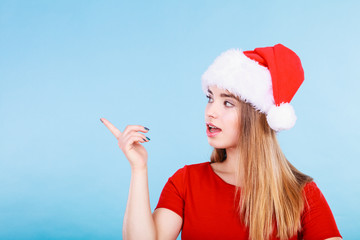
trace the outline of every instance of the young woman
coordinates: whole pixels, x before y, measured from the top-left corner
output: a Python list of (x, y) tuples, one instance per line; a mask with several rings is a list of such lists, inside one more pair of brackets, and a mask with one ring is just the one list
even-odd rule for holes
[(290, 101), (304, 80), (304, 75), (300, 60), (295, 53), (281, 44), (272, 47), (258, 48), (252, 51), (229, 50), (220, 55), (202, 76), (202, 88), (209, 99), (205, 112), (206, 131), (209, 143), (214, 149), (209, 162), (187, 165), (177, 171), (167, 182), (161, 194), (155, 211), (151, 213), (148, 188), (147, 163), (147, 152), (141, 144), (150, 140), (144, 135), (149, 129), (139, 125), (128, 125), (122, 133), (103, 117), (101, 120), (117, 138), (119, 146), (129, 161), (132, 169), (129, 196), (124, 219), (123, 230), (123, 239), (176, 239), (180, 232), (183, 239), (250, 239), (255, 240), (282, 239), (342, 239), (331, 211), (324, 197), (312, 178), (298, 171), (286, 158), (282, 152), (276, 138), (276, 132), (294, 127), (296, 117)]

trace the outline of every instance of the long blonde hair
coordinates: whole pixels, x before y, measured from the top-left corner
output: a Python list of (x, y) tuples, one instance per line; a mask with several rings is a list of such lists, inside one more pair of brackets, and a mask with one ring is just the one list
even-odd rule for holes
[[(311, 182), (313, 179), (297, 170), (286, 158), (281, 149), (277, 140), (275, 131), (269, 127), (265, 114), (261, 113), (248, 103), (240, 101), (239, 115), (240, 123), (239, 147), (240, 151), (238, 168), (235, 170), (236, 176), (236, 188), (235, 197), (240, 219), (249, 229), (249, 238), (252, 240), (267, 240), (272, 236), (275, 226), (277, 230), (277, 236), (282, 240), (288, 239), (296, 234), (301, 228), (301, 214), (304, 208), (305, 200), (302, 193), (303, 188), (307, 182)], [(221, 162), (226, 160), (226, 149), (214, 149), (211, 156), (211, 162)], [(239, 175), (242, 167), (244, 175), (240, 190)]]

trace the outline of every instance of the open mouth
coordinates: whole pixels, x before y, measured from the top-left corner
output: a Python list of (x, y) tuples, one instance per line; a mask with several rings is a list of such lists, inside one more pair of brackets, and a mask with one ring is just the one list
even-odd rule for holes
[(207, 127), (209, 131), (209, 132), (213, 133), (223, 131), (221, 129), (212, 124), (209, 124), (208, 122)]

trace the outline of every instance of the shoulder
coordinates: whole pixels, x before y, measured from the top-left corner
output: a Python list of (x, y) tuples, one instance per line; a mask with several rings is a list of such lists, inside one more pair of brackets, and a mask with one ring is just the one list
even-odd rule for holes
[(187, 171), (191, 172), (196, 171), (203, 171), (208, 169), (209, 163), (210, 162), (201, 162), (203, 163), (198, 163), (189, 165), (185, 165), (187, 169)]
[(309, 181), (311, 182), (307, 182), (304, 187), (303, 190), (303, 192), (305, 195), (312, 194), (312, 193), (320, 191), (320, 190), (317, 185), (314, 181)]
[(207, 170), (209, 165), (209, 162), (201, 162), (203, 163), (198, 163), (194, 164), (186, 165), (183, 167), (179, 169), (174, 173), (178, 175), (181, 174), (185, 174), (194, 172), (203, 171)]
[(314, 181), (313, 181), (306, 183), (303, 189), (303, 193), (307, 199), (308, 200), (319, 198), (323, 197), (323, 195), (321, 191), (317, 185)]
[(194, 185), (199, 185), (202, 181), (203, 177), (206, 173), (206, 168), (207, 170), (209, 162), (204, 162), (206, 163), (199, 163), (195, 164), (187, 165), (177, 170), (168, 180), (168, 185), (172, 186), (177, 189), (178, 192), (183, 195), (184, 197), (189, 187), (194, 187)]
[(312, 181), (307, 183), (304, 187), (303, 192), (305, 206), (304, 210), (305, 212), (312, 211), (317, 211), (323, 209), (321, 210), (331, 211), (326, 199), (322, 192), (314, 181)]
[(319, 200), (319, 198), (323, 197), (323, 196), (319, 188), (315, 182), (313, 181), (309, 181), (311, 182), (306, 183), (303, 189), (303, 194), (306, 203), (310, 204), (314, 201)]
[(195, 176), (200, 176), (204, 175), (208, 171), (209, 163), (210, 162), (202, 162), (204, 163), (199, 163), (187, 165), (177, 170), (170, 178), (171, 179), (180, 179), (184, 180), (186, 178), (191, 178)]
[(318, 189), (318, 187), (316, 183), (314, 182), (316, 181), (309, 181), (311, 182), (307, 182), (304, 187), (304, 191), (310, 191)]

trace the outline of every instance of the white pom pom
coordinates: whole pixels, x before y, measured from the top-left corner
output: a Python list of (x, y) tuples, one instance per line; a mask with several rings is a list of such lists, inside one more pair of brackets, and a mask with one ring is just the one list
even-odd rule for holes
[(270, 127), (276, 131), (287, 130), (292, 128), (295, 124), (297, 118), (295, 114), (295, 112), (292, 106), (288, 103), (283, 103), (279, 106), (273, 105), (270, 109), (267, 114), (267, 120)]

